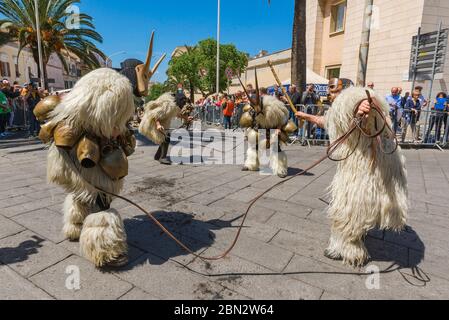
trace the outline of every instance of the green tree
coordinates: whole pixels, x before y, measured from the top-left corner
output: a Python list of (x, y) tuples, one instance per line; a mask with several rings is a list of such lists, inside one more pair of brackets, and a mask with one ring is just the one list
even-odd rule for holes
[(161, 95), (168, 91), (169, 91), (165, 85), (160, 83), (155, 83), (151, 85), (149, 89), (149, 93), (147, 97), (146, 98), (146, 102), (157, 100)]
[[(217, 42), (213, 39), (207, 39), (199, 42), (196, 46), (191, 47), (186, 46), (186, 52), (173, 58), (169, 63), (169, 67), (167, 74), (169, 78), (168, 85), (172, 86), (177, 83), (181, 83), (189, 90), (192, 98), (197, 89), (203, 96), (207, 96), (216, 92), (216, 70)], [(240, 51), (233, 44), (224, 44), (220, 46), (220, 92), (225, 91), (228, 87), (229, 83), (225, 72), (226, 68), (230, 68), (236, 73), (242, 73), (248, 64), (248, 55)]]
[[(102, 43), (102, 38), (100, 34), (96, 32), (92, 17), (86, 14), (73, 12), (74, 5), (80, 3), (80, 0), (38, 0), (44, 69), (44, 78), (47, 87), (47, 74), (46, 67), (52, 54), (56, 54), (61, 61), (67, 73), (69, 69), (64, 57), (64, 52), (70, 52), (78, 56), (87, 67), (92, 69), (100, 66), (96, 54), (104, 59), (105, 55), (96, 47), (95, 42)], [(19, 45), (19, 54), (25, 47), (30, 49), (37, 64), (39, 60), (38, 51), (37, 33), (34, 0), (0, 0), (0, 12), (5, 18), (0, 20), (0, 45), (10, 41), (18, 41)]]

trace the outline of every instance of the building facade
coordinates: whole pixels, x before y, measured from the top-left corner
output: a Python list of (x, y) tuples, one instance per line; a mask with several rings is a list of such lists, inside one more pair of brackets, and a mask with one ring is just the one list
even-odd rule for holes
[[(38, 67), (34, 60), (32, 53), (29, 49), (23, 49), (17, 61), (18, 49), (17, 43), (10, 43), (0, 47), (0, 73), (1, 79), (7, 78), (11, 82), (17, 81), (21, 85), (31, 82), (39, 83), (38, 72)], [(67, 72), (59, 58), (55, 53), (51, 56), (47, 65), (47, 75), (49, 88), (50, 92), (72, 88), (82, 75), (87, 72), (80, 59), (75, 55), (67, 53), (64, 56), (69, 70)], [(100, 63), (105, 66), (107, 65), (102, 59)]]
[[(374, 0), (372, 18), (366, 80), (374, 82), (376, 90), (386, 95), (394, 85), (404, 88), (404, 92), (412, 89), (412, 82), (409, 76), (412, 42), (413, 36), (417, 35), (419, 27), (425, 33), (436, 31), (441, 20), (444, 28), (449, 28), (449, 0)], [(307, 59), (309, 68), (324, 77), (329, 78), (336, 76), (344, 77), (356, 82), (359, 65), (359, 54), (362, 41), (362, 32), (364, 24), (364, 15), (369, 1), (361, 0), (309, 0), (307, 4)], [(444, 73), (438, 75), (433, 88), (434, 95), (440, 91), (448, 91), (447, 82), (449, 78), (449, 54), (446, 58)], [(417, 85), (422, 85), (428, 94), (430, 81), (418, 81)]]
[[(417, 35), (419, 27), (422, 33), (437, 31), (441, 20), (444, 28), (449, 28), (449, 0), (373, 0), (373, 8), (366, 76), (366, 82), (372, 81), (375, 85), (375, 89), (383, 95), (389, 93), (392, 87), (402, 87), (404, 92), (412, 90), (412, 82), (409, 76), (411, 58), (412, 38)], [(359, 59), (365, 11), (370, 1), (362, 0), (307, 0), (307, 83), (321, 84), (334, 77), (341, 77), (350, 79), (356, 84), (359, 68)], [(273, 86), (274, 80), (266, 62), (271, 59), (282, 82), (286, 85), (290, 84), (291, 74), (291, 49), (281, 51), (269, 54), (264, 51), (249, 60), (248, 69), (241, 77), (243, 82), (254, 84), (254, 69), (257, 68), (260, 86), (267, 87)], [(449, 92), (449, 50), (446, 58), (444, 72), (437, 75), (432, 92), (432, 97), (441, 91)], [(416, 85), (423, 86), (425, 95), (430, 94), (430, 81), (417, 81)], [(234, 93), (242, 89), (235, 78), (231, 85), (230, 92)]]

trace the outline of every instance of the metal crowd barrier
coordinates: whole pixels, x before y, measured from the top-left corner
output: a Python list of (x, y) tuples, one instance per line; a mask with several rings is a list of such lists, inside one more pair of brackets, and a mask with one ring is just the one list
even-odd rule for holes
[[(449, 112), (443, 112), (424, 110), (420, 111), (419, 114), (410, 116), (408, 112), (403, 110), (399, 110), (393, 114), (390, 114), (391, 123), (393, 128), (396, 132), (398, 140), (402, 145), (417, 146), (436, 146), (440, 148), (449, 147)], [(291, 136), (292, 142), (313, 145), (329, 144), (329, 137), (326, 130), (319, 128), (311, 123), (305, 122), (302, 128), (296, 133)], [(209, 125), (218, 125), (223, 126), (223, 113), (221, 107), (212, 106), (204, 107), (196, 106), (196, 114), (201, 121)], [(299, 111), (314, 115), (324, 115), (329, 109), (330, 105), (297, 105), (296, 107)], [(245, 104), (238, 104), (235, 108), (234, 116), (232, 118), (231, 122), (233, 130), (240, 129), (239, 123), (242, 115)], [(293, 113), (294, 112), (290, 112), (290, 119), (299, 124)]]
[(448, 115), (448, 111), (422, 110), (416, 113), (408, 111), (400, 110), (390, 115), (393, 126), (396, 130), (397, 135), (400, 142), (405, 145), (412, 145), (435, 146), (442, 148), (448, 146), (449, 130)]

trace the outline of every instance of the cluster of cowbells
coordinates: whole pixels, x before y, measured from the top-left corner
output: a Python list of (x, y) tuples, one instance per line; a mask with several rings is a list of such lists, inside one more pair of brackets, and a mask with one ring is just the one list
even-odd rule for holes
[[(82, 131), (78, 128), (73, 128), (63, 121), (56, 124), (49, 122), (43, 124), (38, 137), (45, 143), (49, 143), (54, 142), (55, 146), (69, 152), (76, 148), (76, 154), (79, 164), (86, 169), (91, 169), (98, 166), (113, 180), (120, 180), (128, 175), (128, 157), (134, 153), (136, 146), (136, 139), (133, 132), (130, 129), (125, 135), (119, 136), (116, 140), (111, 140), (98, 137)], [(49, 96), (38, 104), (34, 110), (34, 114), (39, 122), (44, 123), (49, 120), (49, 115), (56, 107), (60, 102), (60, 98), (56, 96)]]
[[(246, 105), (243, 109), (243, 113), (240, 120), (240, 126), (243, 128), (254, 128), (255, 124), (256, 121), (257, 123), (257, 118), (255, 109), (250, 105)], [(290, 120), (282, 127), (280, 136), (279, 137), (280, 140), (285, 143), (289, 141), (289, 135), (297, 131), (298, 129), (297, 125), (294, 122)]]

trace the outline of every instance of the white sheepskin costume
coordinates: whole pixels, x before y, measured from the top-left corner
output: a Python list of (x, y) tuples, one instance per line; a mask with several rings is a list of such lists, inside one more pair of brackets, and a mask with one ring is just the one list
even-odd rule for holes
[[(281, 128), (288, 122), (289, 116), (289, 111), (283, 102), (272, 96), (263, 96), (263, 112), (256, 117), (256, 121), (261, 129), (274, 129)], [(246, 168), (251, 171), (258, 171), (260, 168), (260, 161), (257, 147), (259, 146), (262, 150), (266, 148), (266, 143), (257, 141), (259, 140), (258, 133), (253, 129), (247, 129), (248, 144), (247, 157), (245, 163)], [(288, 162), (286, 152), (275, 150), (277, 152), (271, 152), (270, 157), (270, 167), (272, 170), (274, 175), (286, 176), (288, 171)], [(274, 142), (276, 138), (273, 133), (270, 140)]]
[[(362, 136), (357, 146), (358, 132), (356, 131), (333, 157), (342, 158), (356, 148), (354, 153), (348, 159), (338, 163), (336, 174), (330, 187), (331, 199), (328, 211), (329, 217), (332, 221), (330, 244), (325, 253), (329, 258), (342, 259), (345, 264), (356, 266), (364, 265), (369, 258), (364, 242), (364, 238), (369, 230), (376, 228), (384, 230), (401, 231), (405, 227), (408, 207), (407, 200), (408, 191), (405, 159), (400, 148), (394, 153), (390, 155), (383, 153), (375, 140)], [(341, 93), (334, 102), (326, 117), (326, 128), (329, 133), (331, 141), (334, 141), (343, 135), (351, 126), (355, 108), (363, 100), (367, 100), (366, 89), (362, 88), (349, 88)], [(381, 129), (382, 119), (373, 109), (366, 126), (374, 133)], [(383, 98), (370, 91), (371, 96), (376, 98), (388, 120), (389, 107)], [(388, 139), (388, 134), (385, 130), (381, 137), (385, 145), (385, 150), (393, 150), (393, 141)]]
[(156, 144), (160, 145), (165, 142), (166, 136), (162, 132), (157, 129), (156, 121), (159, 121), (164, 128), (169, 129), (172, 119), (176, 117), (180, 111), (180, 109), (177, 105), (174, 97), (170, 93), (166, 93), (161, 96), (157, 100), (149, 102), (145, 105), (145, 109), (143, 117), (138, 131)]
[[(106, 191), (118, 194), (123, 186), (123, 180), (112, 180), (99, 166), (89, 169), (83, 168), (78, 161), (75, 147), (70, 152), (59, 148), (53, 142), (49, 147), (47, 175), (49, 182), (61, 185), (69, 193), (64, 204), (64, 222), (63, 231), (66, 237), (72, 241), (80, 239), (81, 253), (99, 267), (106, 265), (127, 254), (126, 236), (121, 218), (116, 212), (111, 210), (101, 211), (96, 204), (98, 192), (93, 186), (98, 187)], [(73, 89), (63, 100), (50, 115), (50, 123), (56, 124), (63, 121), (78, 132), (87, 132), (99, 137), (112, 138), (114, 127), (118, 128), (121, 134), (125, 134), (128, 130), (126, 126), (128, 120), (134, 115), (134, 107), (132, 87), (128, 79), (112, 69), (103, 68), (91, 72), (79, 80)], [(104, 201), (109, 204), (113, 200), (107, 196)]]

